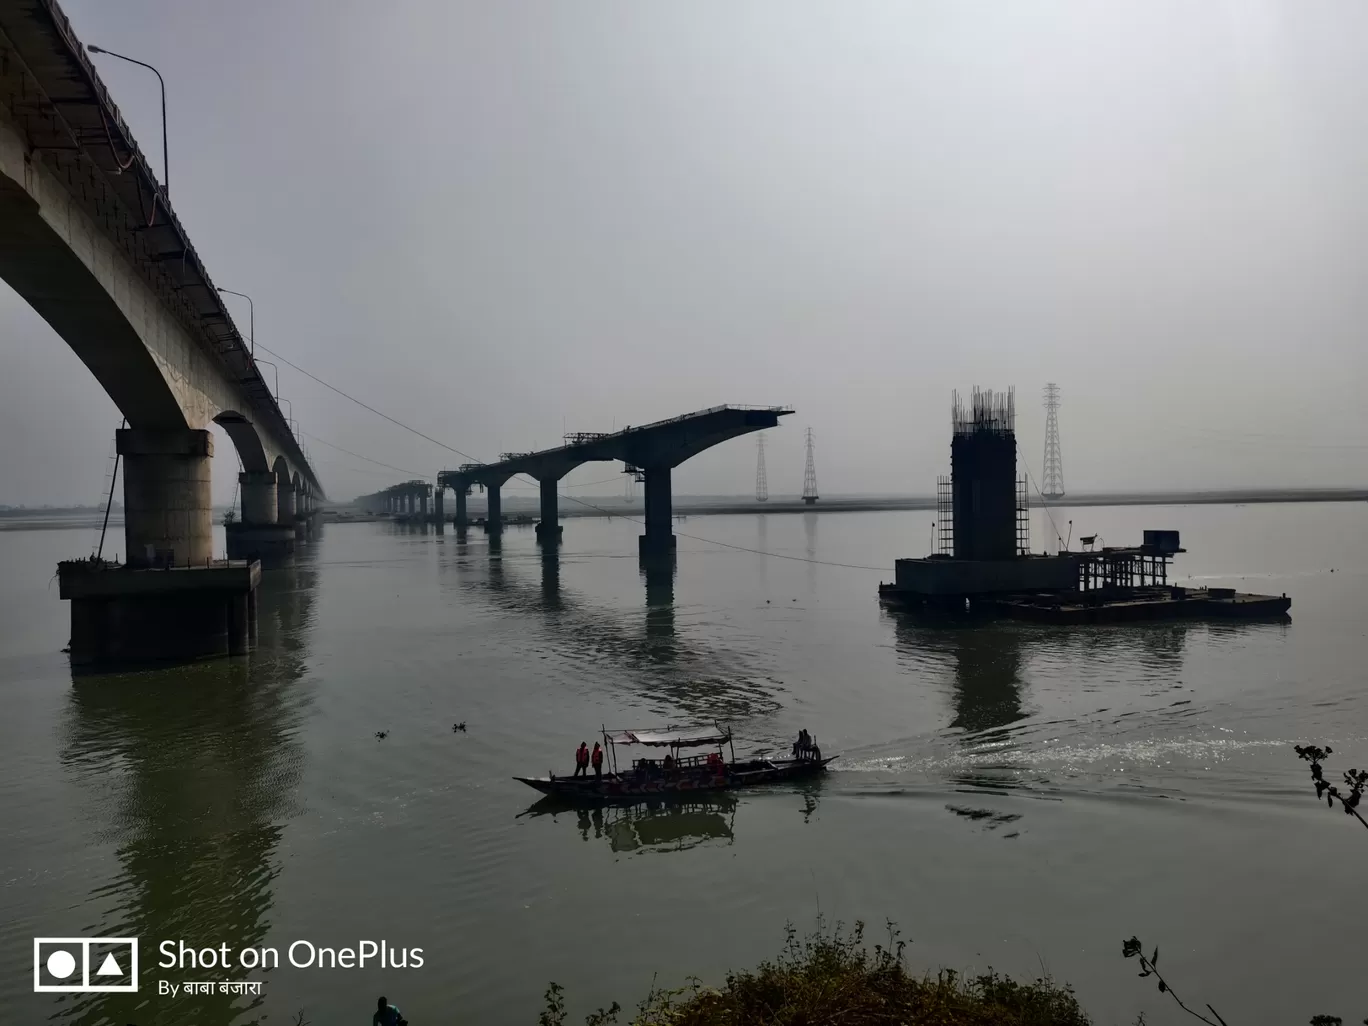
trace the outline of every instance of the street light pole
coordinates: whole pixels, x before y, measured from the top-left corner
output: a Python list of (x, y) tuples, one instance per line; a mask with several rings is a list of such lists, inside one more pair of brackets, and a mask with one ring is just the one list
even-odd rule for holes
[(161, 105), (163, 136), (163, 189), (169, 197), (169, 170), (166, 113), (166, 91), (164, 79), (159, 71), (151, 65), (127, 56), (93, 45), (88, 45), (87, 50), (92, 53), (109, 55), (146, 68), (153, 71), (157, 75), (161, 88)]
[(249, 304), (249, 339), (251, 343), (251, 352), (254, 358), (254, 304), (250, 295), (233, 290), (217, 287), (215, 288), (218, 293), (231, 294), (246, 299)]

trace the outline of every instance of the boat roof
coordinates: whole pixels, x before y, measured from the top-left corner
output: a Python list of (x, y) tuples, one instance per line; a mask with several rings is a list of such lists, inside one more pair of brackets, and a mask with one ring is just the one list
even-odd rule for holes
[(644, 729), (605, 731), (606, 740), (615, 745), (631, 745), (636, 744), (652, 746), (689, 747), (724, 743), (731, 739), (730, 730), (715, 723), (709, 725)]

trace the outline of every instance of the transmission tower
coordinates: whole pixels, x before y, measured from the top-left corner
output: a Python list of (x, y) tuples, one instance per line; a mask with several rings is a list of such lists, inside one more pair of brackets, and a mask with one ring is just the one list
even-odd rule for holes
[(815, 472), (812, 429), (808, 427), (806, 434), (806, 462), (802, 497), (805, 504), (814, 505), (818, 498), (818, 490)]
[(1060, 439), (1057, 413), (1059, 405), (1060, 389), (1055, 383), (1048, 383), (1044, 390), (1044, 403), (1047, 415), (1046, 424), (1042, 488), (1043, 497), (1050, 500), (1061, 499), (1065, 495)]
[(763, 502), (768, 500), (768, 492), (765, 459), (765, 439), (764, 432), (760, 432), (757, 439), (756, 501)]

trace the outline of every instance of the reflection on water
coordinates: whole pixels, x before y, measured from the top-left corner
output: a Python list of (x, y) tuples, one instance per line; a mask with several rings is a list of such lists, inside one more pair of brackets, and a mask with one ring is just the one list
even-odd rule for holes
[(614, 852), (632, 854), (683, 851), (711, 841), (731, 844), (734, 840), (734, 822), (738, 801), (732, 796), (724, 793), (685, 800), (649, 801), (626, 805), (575, 806), (554, 797), (543, 798), (521, 814), (532, 818), (549, 817), (552, 823), (572, 822), (584, 841), (604, 840)]
[[(487, 559), (459, 559), (446, 565), (440, 578), (442, 586), (480, 592), (501, 609), (535, 618), (562, 659), (592, 665), (608, 660), (615, 670), (632, 671), (634, 685), (702, 719), (750, 717), (776, 707), (771, 682), (759, 680), (748, 669), (746, 657), (680, 634), (676, 619), (675, 586), (678, 568), (674, 559), (642, 559), (638, 571), (645, 585), (645, 603), (636, 617), (561, 587), (565, 561), (558, 549), (538, 548), (534, 553), (489, 551)], [(535, 559), (540, 579), (533, 584), (527, 569)]]
[(981, 742), (1006, 738), (1002, 729), (1023, 718), (1021, 669), (1022, 657), (1020, 634), (1012, 630), (985, 627), (980, 629), (968, 628), (949, 631), (947, 639), (955, 662), (954, 706), (956, 714), (950, 724), (978, 737)]
[(928, 618), (901, 611), (889, 611), (894, 620), (895, 641), (900, 653), (919, 663), (930, 659), (948, 664), (951, 669), (953, 717), (950, 725), (979, 741), (1001, 739), (1003, 729), (1025, 717), (1022, 707), (1022, 633), (1010, 625), (982, 621)]
[(542, 569), (541, 592), (543, 606), (547, 611), (555, 612), (561, 610), (560, 577), (560, 554), (556, 547), (546, 547), (541, 550), (541, 565)]
[[(313, 614), (315, 570), (304, 566), (266, 573), (259, 595), (262, 655), (148, 672), (81, 677), (74, 680), (61, 765), (97, 808), (113, 810), (96, 833), (114, 845), (118, 870), (89, 895), (93, 932), (144, 938), (143, 972), (155, 965), (153, 939), (184, 939), (188, 945), (241, 947), (261, 945), (269, 929), (273, 882), (281, 869), (277, 851), (284, 822), (292, 814), (305, 754), (296, 734), (312, 696), (297, 683), (304, 672), (304, 639)], [(77, 994), (60, 1004), (52, 1019), (84, 1026), (252, 1022), (265, 998), (211, 994), (184, 997), (171, 1008), (152, 999), (145, 986), (142, 994)], [(210, 971), (203, 978), (230, 978)]]
[(673, 557), (662, 561), (642, 560), (641, 572), (646, 584), (646, 610), (645, 631), (647, 640), (646, 657), (656, 663), (672, 663), (679, 657), (676, 642), (674, 591), (676, 564)]

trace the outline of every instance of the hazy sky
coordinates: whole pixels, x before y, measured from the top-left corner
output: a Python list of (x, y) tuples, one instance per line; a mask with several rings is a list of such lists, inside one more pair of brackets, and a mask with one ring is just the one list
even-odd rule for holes
[[(1368, 6), (1353, 2), (859, 2), (501, 2), (304, 0), (62, 0), (81, 39), (155, 63), (168, 80), (172, 201), (216, 283), (254, 296), (258, 340), (391, 415), (480, 458), (555, 444), (564, 430), (607, 430), (723, 403), (793, 404), (799, 411), (767, 436), (771, 495), (802, 488), (804, 427), (814, 428), (822, 492), (929, 492), (948, 467), (950, 390), (1016, 385), (1023, 457), (1040, 478), (1044, 382), (1060, 383), (1064, 470), (1069, 490), (1221, 486), (1368, 485), (1368, 286)], [(120, 414), (63, 341), (0, 283), (0, 503), (96, 502)], [(333, 497), (370, 491), (403, 477), (329, 448), (322, 440), (427, 476), (462, 459), (389, 425), (282, 365), (279, 380)], [(159, 164), (160, 126), (155, 76), (106, 57), (95, 61), (146, 154)], [(676, 493), (746, 493), (754, 487), (754, 438), (715, 448), (676, 470)], [(230, 499), (238, 461), (218, 432), (214, 500)], [(614, 464), (589, 464), (566, 483), (614, 478)]]

